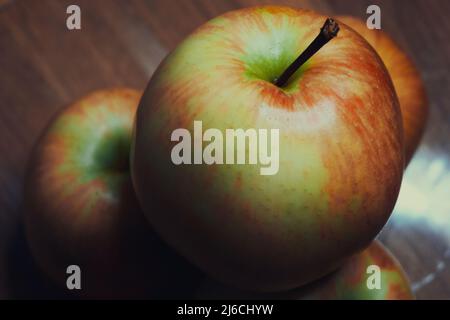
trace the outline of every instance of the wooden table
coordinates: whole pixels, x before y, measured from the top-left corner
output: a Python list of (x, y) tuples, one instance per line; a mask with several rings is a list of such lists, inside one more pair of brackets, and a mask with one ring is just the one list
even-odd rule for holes
[[(367, 6), (373, 1), (360, 1), (326, 0), (322, 1), (192, 0), (138, 0), (18, 1), (0, 0), (0, 298), (37, 297), (54, 297), (55, 293), (40, 277), (29, 255), (21, 227), (23, 185), (22, 180), (29, 152), (36, 138), (56, 110), (94, 89), (122, 85), (143, 88), (160, 61), (182, 39), (199, 24), (223, 12), (240, 7), (265, 3), (282, 3), (297, 7), (314, 8), (328, 14), (351, 14), (365, 19)], [(382, 28), (391, 34), (411, 56), (418, 66), (425, 81), (431, 102), (431, 118), (421, 147), (406, 173), (398, 206), (380, 238), (397, 256), (409, 275), (418, 298), (450, 298), (450, 142), (450, 85), (449, 81), (450, 57), (450, 22), (447, 17), (450, 7), (450, 2), (445, 0), (391, 1), (377, 1), (382, 10)], [(82, 9), (82, 31), (68, 31), (65, 24), (67, 5), (76, 3)]]

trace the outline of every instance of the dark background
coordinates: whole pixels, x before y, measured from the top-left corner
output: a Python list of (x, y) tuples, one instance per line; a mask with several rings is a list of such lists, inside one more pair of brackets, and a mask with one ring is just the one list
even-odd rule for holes
[[(200, 0), (149, 0), (31, 1), (17, 1), (0, 0), (0, 298), (52, 297), (52, 291), (36, 271), (23, 238), (21, 227), (22, 180), (29, 152), (38, 135), (56, 111), (92, 90), (109, 86), (124, 85), (142, 89), (163, 57), (192, 30), (205, 21), (228, 10), (265, 3), (286, 4), (294, 7), (313, 8), (328, 14), (351, 14), (365, 19), (367, 5), (378, 4), (381, 8), (382, 26), (410, 55), (420, 69), (430, 98), (431, 112), (426, 133), (419, 150), (406, 172), (398, 204), (392, 218), (379, 237), (399, 259), (412, 282), (413, 288), (418, 298), (439, 298), (450, 299), (450, 125), (450, 88), (449, 84), (450, 54), (450, 21), (447, 16), (450, 11), (450, 1), (442, 0), (398, 1), (362, 1), (334, 0), (312, 1)], [(82, 31), (68, 31), (66, 27), (66, 9), (69, 4), (79, 4), (82, 12)]]

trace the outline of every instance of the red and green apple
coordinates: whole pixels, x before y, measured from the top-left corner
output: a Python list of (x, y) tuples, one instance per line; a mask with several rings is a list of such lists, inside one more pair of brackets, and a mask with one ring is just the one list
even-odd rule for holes
[(76, 292), (83, 297), (102, 298), (160, 297), (171, 294), (168, 289), (172, 283), (174, 291), (181, 283), (189, 284), (189, 265), (169, 249), (150, 228), (138, 205), (132, 186), (129, 169), (129, 157), (133, 120), (142, 92), (126, 88), (118, 88), (95, 91), (60, 111), (48, 126), (35, 147), (29, 163), (25, 192), (26, 202), (25, 227), (29, 245), (39, 267), (48, 277), (64, 287), (69, 276), (65, 271), (69, 265), (78, 265), (81, 269), (81, 290)]
[[(401, 265), (388, 249), (382, 245), (379, 241), (375, 240), (367, 249), (353, 256), (339, 269), (333, 273), (304, 288), (299, 289), (292, 297), (299, 299), (369, 300), (410, 300), (414, 299), (410, 283)], [(378, 286), (373, 287), (374, 280), (373, 276), (380, 276)], [(374, 271), (374, 266), (378, 271)], [(379, 274), (374, 273), (380, 271)]]
[[(343, 24), (339, 34), (312, 57), (281, 88), (273, 83), (313, 40), (326, 20), (325, 16), (310, 11), (274, 6), (262, 6), (233, 11), (215, 18), (201, 26), (184, 40), (161, 64), (151, 79), (138, 108), (132, 150), (132, 179), (138, 199), (154, 229), (174, 248), (213, 277), (226, 283), (246, 289), (272, 291), (291, 289), (312, 281), (334, 270), (353, 254), (366, 247), (379, 232), (389, 217), (397, 198), (403, 171), (403, 130), (398, 100), (388, 73), (376, 52), (361, 36)], [(172, 132), (179, 128), (193, 129), (193, 122), (202, 121), (203, 129), (213, 128), (224, 132), (228, 129), (279, 129), (279, 171), (274, 175), (260, 175), (259, 166), (216, 164), (175, 165), (171, 160), (171, 151), (175, 144), (171, 139)]]

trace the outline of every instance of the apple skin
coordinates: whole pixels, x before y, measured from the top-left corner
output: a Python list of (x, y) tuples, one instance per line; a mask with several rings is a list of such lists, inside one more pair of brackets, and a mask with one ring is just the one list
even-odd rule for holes
[(420, 75), (413, 62), (388, 34), (380, 30), (374, 30), (368, 29), (365, 23), (357, 18), (346, 16), (338, 16), (337, 19), (355, 30), (369, 42), (380, 56), (386, 67), (391, 77), (399, 100), (403, 120), (405, 153), (405, 163), (408, 165), (419, 144), (426, 126), (429, 106), (425, 88)]
[[(410, 283), (402, 267), (395, 257), (389, 251), (389, 250), (378, 241), (374, 240), (367, 249), (354, 255), (347, 261), (336, 271), (306, 286), (288, 292), (265, 294), (238, 291), (232, 288), (226, 287), (212, 280), (208, 280), (201, 286), (196, 296), (200, 299), (274, 299), (297, 300), (411, 300), (415, 299), (411, 289)], [(377, 265), (380, 269), (381, 276), (380, 289), (368, 289), (367, 284), (368, 277), (367, 268), (372, 265)]]
[[(285, 88), (278, 88), (270, 82), (283, 71), (317, 35), (326, 18), (314, 12), (274, 6), (250, 8), (229, 12), (206, 23), (185, 39), (160, 65), (150, 81), (138, 108), (131, 157), (132, 177), (138, 200), (156, 232), (175, 249), (214, 278), (241, 288), (264, 291), (276, 291), (294, 288), (318, 278), (334, 270), (348, 257), (367, 246), (383, 227), (391, 213), (398, 195), (403, 169), (403, 132), (398, 101), (390, 78), (378, 55), (362, 37), (346, 26), (296, 73)], [(231, 129), (242, 128), (280, 129), (279, 173), (266, 177), (259, 174), (260, 165), (174, 165), (171, 160), (171, 149), (176, 143), (170, 141), (171, 133), (178, 128), (192, 129), (194, 120), (203, 120), (203, 128)], [(160, 207), (166, 208), (163, 215), (158, 213)]]
[(74, 291), (84, 298), (122, 298), (163, 297), (171, 294), (167, 290), (171, 285), (175, 287), (181, 283), (189, 285), (189, 274), (194, 279), (196, 275), (195, 271), (191, 271), (187, 262), (168, 248), (153, 232), (139, 207), (132, 186), (129, 169), (129, 157), (133, 120), (142, 92), (126, 88), (115, 88), (93, 92), (59, 112), (39, 139), (30, 158), (25, 187), (25, 230), (30, 249), (40, 269), (52, 280), (66, 289), (66, 268), (73, 264), (81, 266), (81, 290)]

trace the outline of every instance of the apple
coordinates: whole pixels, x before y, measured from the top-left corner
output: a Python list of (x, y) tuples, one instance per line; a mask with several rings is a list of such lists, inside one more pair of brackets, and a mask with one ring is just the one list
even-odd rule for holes
[(66, 289), (66, 279), (72, 274), (65, 274), (69, 265), (78, 265), (81, 270), (81, 290), (76, 292), (82, 297), (97, 298), (122, 298), (161, 297), (171, 295), (167, 287), (190, 283), (187, 274), (196, 275), (189, 271), (188, 263), (169, 249), (150, 228), (138, 205), (131, 183), (129, 165), (129, 154), (133, 120), (142, 92), (126, 88), (115, 88), (93, 92), (59, 112), (40, 138), (29, 161), (25, 190), (26, 205), (25, 228), (30, 249), (40, 269), (51, 279)]
[[(375, 240), (369, 247), (362, 252), (351, 257), (343, 266), (334, 273), (324, 278), (319, 280), (308, 288), (298, 290), (298, 298), (305, 299), (370, 300), (412, 300), (414, 297), (408, 278), (402, 267), (398, 261), (387, 248), (382, 245), (381, 242)], [(379, 267), (380, 273), (380, 279), (379, 288), (371, 286), (374, 274), (373, 266)]]
[[(376, 52), (361, 36), (344, 25), (338, 35), (326, 44), (281, 86), (276, 85), (302, 51), (311, 53), (311, 44), (317, 49), (316, 33), (323, 34), (325, 16), (310, 11), (274, 6), (262, 6), (233, 11), (215, 18), (200, 27), (190, 35), (164, 60), (150, 80), (137, 111), (131, 155), (132, 178), (138, 200), (156, 232), (175, 249), (215, 279), (241, 288), (264, 291), (274, 291), (291, 289), (312, 281), (334, 270), (353, 254), (366, 247), (379, 232), (389, 218), (397, 198), (403, 171), (403, 133), (400, 109), (390, 77)], [(201, 121), (204, 135), (209, 128), (223, 133), (230, 129), (279, 130), (279, 169), (275, 175), (261, 175), (259, 165), (207, 163), (189, 158), (198, 164), (175, 164), (171, 156), (180, 142), (172, 141), (178, 129), (186, 129), (192, 133), (195, 121)], [(194, 138), (194, 151), (200, 143), (207, 149), (212, 146), (203, 140)]]
[[(302, 300), (306, 299), (323, 300), (413, 300), (414, 296), (411, 289), (410, 283), (402, 267), (395, 257), (379, 241), (374, 240), (368, 248), (361, 252), (353, 256), (340, 268), (335, 272), (308, 285), (301, 288), (282, 293), (276, 293), (264, 294), (238, 291), (232, 288), (226, 287), (214, 281), (210, 280), (205, 281), (197, 294), (198, 298), (203, 299), (273, 299)], [(373, 266), (377, 266), (379, 269), (380, 280), (378, 288), (372, 286), (377, 280), (370, 279), (376, 274), (372, 271)]]
[(420, 75), (413, 62), (388, 34), (380, 30), (369, 30), (364, 22), (356, 18), (348, 16), (341, 16), (336, 18), (352, 28), (365, 38), (373, 47), (380, 56), (384, 63), (391, 77), (399, 100), (403, 120), (405, 153), (405, 163), (408, 164), (418, 146), (424, 131), (428, 114), (428, 101), (424, 85), (421, 79)]

